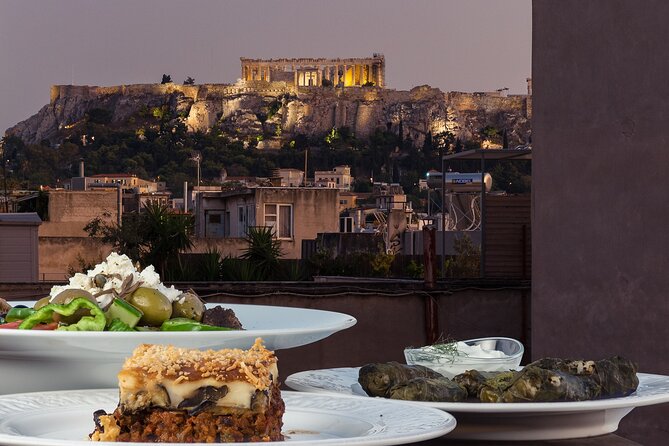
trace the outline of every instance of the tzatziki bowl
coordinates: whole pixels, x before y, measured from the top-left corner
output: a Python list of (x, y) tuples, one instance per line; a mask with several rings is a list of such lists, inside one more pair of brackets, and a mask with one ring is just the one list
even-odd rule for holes
[(403, 350), (407, 365), (419, 365), (427, 367), (451, 379), (455, 376), (468, 370), (474, 370), (486, 372), (506, 371), (518, 369), (524, 353), (524, 345), (516, 339), (503, 337), (487, 337), (467, 340), (442, 343), (416, 348), (410, 347)]

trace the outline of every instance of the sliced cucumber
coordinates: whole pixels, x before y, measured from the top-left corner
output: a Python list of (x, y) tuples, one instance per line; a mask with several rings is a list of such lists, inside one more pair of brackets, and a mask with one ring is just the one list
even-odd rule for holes
[(142, 317), (144, 313), (138, 309), (122, 299), (115, 298), (105, 314), (109, 325), (114, 319), (118, 319), (126, 324), (131, 328), (134, 328)]

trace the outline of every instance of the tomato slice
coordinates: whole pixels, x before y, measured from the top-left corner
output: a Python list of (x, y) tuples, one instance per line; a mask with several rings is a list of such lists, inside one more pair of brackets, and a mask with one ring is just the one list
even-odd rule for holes
[[(46, 324), (38, 324), (33, 327), (32, 330), (53, 330), (57, 329), (59, 325), (58, 322), (53, 322)], [(0, 329), (18, 329), (18, 328), (22, 322), (20, 319), (19, 321), (15, 321), (3, 324), (0, 324)]]
[(3, 324), (0, 325), (0, 329), (17, 329), (21, 323), (22, 321), (18, 320), (20, 321), (15, 321)]
[(33, 330), (54, 330), (59, 327), (59, 323), (57, 322), (51, 322), (53, 323), (35, 325), (32, 329)]

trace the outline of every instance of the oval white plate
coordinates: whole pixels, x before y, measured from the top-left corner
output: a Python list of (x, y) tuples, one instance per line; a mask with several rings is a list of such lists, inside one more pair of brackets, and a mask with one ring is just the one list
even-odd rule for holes
[[(410, 403), (423, 407), (431, 407), (447, 411), (453, 414), (458, 421), (458, 426), (449, 437), (467, 439), (492, 440), (540, 440), (574, 438), (602, 435), (616, 431), (620, 420), (635, 407), (669, 402), (669, 376), (639, 373), (639, 386), (636, 392), (626, 397), (577, 402), (498, 403), (454, 402), (414, 402)], [(285, 384), (292, 389), (307, 392), (353, 395), (370, 399), (380, 399), (368, 397), (357, 381), (359, 368), (335, 368), (300, 372), (287, 377)]]
[[(365, 399), (339, 395), (322, 395), (292, 392), (282, 392), (286, 405), (283, 432), (287, 442), (297, 445), (395, 445), (432, 439), (446, 434), (455, 428), (456, 422), (453, 416), (440, 410), (380, 399)], [(114, 389), (30, 393), (0, 396), (0, 445), (31, 445), (35, 446), (54, 445), (92, 446), (87, 436), (94, 429), (93, 412), (98, 409), (113, 410), (118, 402), (118, 390)], [(147, 443), (121, 443), (130, 446), (139, 446)], [(243, 444), (267, 445), (267, 443), (231, 443), (235, 445)]]
[(59, 390), (116, 387), (117, 381), (116, 376), (124, 361), (138, 345), (143, 343), (170, 344), (180, 347), (205, 349), (238, 348), (249, 348), (257, 337), (262, 338), (266, 347), (271, 350), (291, 348), (316, 342), (336, 332), (354, 326), (357, 320), (348, 314), (300, 308), (220, 303), (207, 306), (219, 305), (233, 309), (245, 329), (228, 331), (190, 332), (76, 332), (58, 331), (0, 330), (0, 376), (22, 377), (19, 379), (0, 379), (0, 394), (45, 390)]

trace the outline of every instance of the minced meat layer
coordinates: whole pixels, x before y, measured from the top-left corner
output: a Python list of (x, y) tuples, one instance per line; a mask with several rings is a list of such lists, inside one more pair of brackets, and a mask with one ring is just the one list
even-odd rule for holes
[[(285, 408), (278, 385), (272, 385), (270, 404), (264, 413), (254, 413), (249, 410), (237, 410), (229, 414), (215, 414), (205, 411), (192, 416), (183, 410), (150, 409), (124, 413), (118, 407), (111, 416), (120, 430), (116, 439), (111, 441), (123, 442), (194, 443), (281, 441), (282, 418)], [(96, 433), (101, 435), (99, 423)]]

